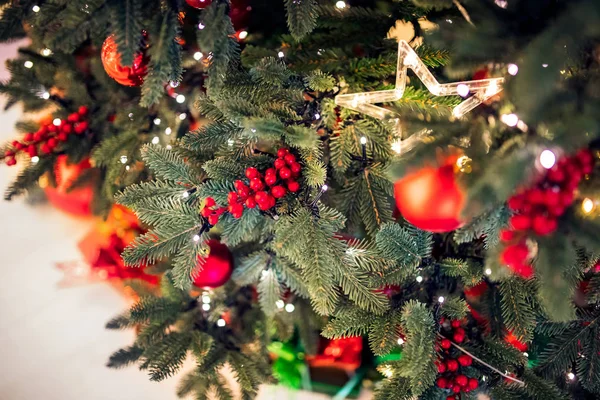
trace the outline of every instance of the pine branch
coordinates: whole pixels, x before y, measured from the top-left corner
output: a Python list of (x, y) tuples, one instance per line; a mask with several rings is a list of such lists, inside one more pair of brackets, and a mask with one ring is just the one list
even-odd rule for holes
[(279, 282), (273, 269), (268, 269), (262, 272), (260, 281), (257, 286), (257, 290), (259, 294), (259, 303), (266, 316), (271, 317), (277, 312), (276, 302), (280, 299), (282, 294)]
[(117, 351), (111, 355), (107, 364), (105, 365), (109, 368), (113, 368), (117, 369), (125, 367), (130, 365), (138, 361), (142, 355), (144, 351), (142, 348), (135, 346), (131, 346)]
[(141, 36), (143, 27), (142, 20), (142, 1), (138, 0), (120, 0), (110, 2), (111, 22), (111, 30), (120, 55), (120, 63), (125, 66), (131, 66), (133, 62), (134, 57), (139, 50)]
[(287, 23), (291, 33), (298, 41), (308, 34), (315, 28), (318, 15), (318, 3), (314, 0), (285, 0), (285, 4), (287, 15)]

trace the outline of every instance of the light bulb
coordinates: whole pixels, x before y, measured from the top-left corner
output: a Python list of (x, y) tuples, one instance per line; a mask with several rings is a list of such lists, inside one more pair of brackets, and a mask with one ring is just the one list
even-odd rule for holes
[(399, 345), (403, 345), (405, 342), (406, 341), (402, 338), (399, 338), (397, 341), (397, 342)]
[(161, 121), (161, 119), (159, 118), (155, 118), (153, 122), (154, 122), (155, 125), (160, 125)]
[(211, 307), (210, 304), (206, 304), (206, 303), (202, 305), (202, 309), (205, 311), (209, 311)]
[(186, 99), (184, 95), (180, 94), (176, 96), (176, 102), (181, 104), (185, 102), (185, 98)]
[(396, 153), (399, 154), (402, 152), (402, 141), (400, 140), (395, 140), (391, 145), (392, 150)]
[(186, 113), (182, 113), (179, 115), (179, 119), (181, 120), (185, 120), (187, 118), (187, 114)]
[(278, 57), (280, 58), (284, 58), (285, 54), (281, 51), (278, 52)]
[(248, 32), (244, 30), (240, 32), (238, 36), (239, 38), (239, 39), (243, 40), (247, 38), (248, 34)]
[(544, 68), (547, 68), (548, 66), (548, 64), (542, 64), (543, 69)]
[(193, 56), (194, 59), (198, 61), (202, 59), (203, 57), (203, 53), (201, 52), (195, 52)]
[(198, 25), (198, 29), (201, 30), (202, 30), (206, 27), (205, 26), (204, 24), (200, 22)]
[(184, 191), (182, 195), (183, 198), (188, 198), (190, 195), (188, 191)]
[(49, 48), (45, 48), (41, 50), (41, 54), (46, 57), (51, 55), (52, 53), (52, 52)]
[(278, 309), (283, 309), (285, 305), (284, 301), (282, 300), (277, 300), (276, 303), (275, 303)]
[(523, 354), (525, 357), (529, 357), (529, 354), (527, 352), (523, 352)]
[(508, 64), (507, 70), (510, 75), (515, 76), (518, 72), (519, 69), (517, 65), (510, 63), (512, 64)]
[(34, 156), (31, 158), (31, 162), (34, 164), (39, 162), (39, 158), (38, 156)]
[(165, 134), (168, 135), (170, 135), (172, 133), (172, 129), (169, 127), (168, 126), (165, 130)]
[(519, 119), (517, 115), (513, 113), (509, 114), (503, 114), (500, 118), (502, 122), (511, 127), (515, 127), (518, 123)]
[(328, 185), (324, 184), (322, 187), (322, 191), (325, 192), (328, 190)]
[(195, 242), (199, 242), (200, 240), (200, 236), (196, 234), (196, 235), (193, 236), (193, 241)]
[(419, 283), (421, 283), (423, 281), (423, 277), (419, 275), (419, 276), (416, 277), (416, 281)]
[(582, 203), (582, 209), (585, 214), (589, 214), (593, 209), (594, 208), (594, 204), (593, 200), (589, 198), (585, 198)]
[(438, 300), (439, 303), (443, 303), (445, 300), (446, 299), (442, 296), (440, 296), (439, 295)]
[(223, 319), (221, 318), (217, 320), (217, 326), (222, 327), (224, 327), (226, 325), (226, 321)]
[(125, 166), (126, 171), (129, 171), (130, 170), (130, 166), (128, 165)]
[(32, 8), (32, 11), (36, 13), (38, 13), (40, 11), (40, 7), (38, 5), (34, 5)]
[(153, 137), (152, 142), (151, 140), (152, 144), (158, 144), (160, 140), (158, 136), (154, 136), (156, 137)]
[(122, 164), (126, 164), (128, 160), (128, 157), (126, 155), (122, 155), (120, 158), (120, 161)]
[(289, 312), (287, 313), (291, 313), (295, 310), (295, 306), (293, 304), (289, 303), (290, 304), (285, 305), (285, 311)]
[(367, 138), (364, 136), (363, 135), (360, 139), (360, 141), (361, 145), (365, 145), (367, 142)]
[(24, 62), (24, 67), (29, 69), (33, 67), (33, 65), (34, 65), (32, 61), (31, 61), (28, 60)]
[(53, 125), (56, 126), (60, 126), (61, 122), (61, 119), (57, 118), (56, 117), (53, 121)]
[(484, 272), (486, 275), (490, 275), (492, 274), (492, 270), (490, 268), (486, 268)]
[(211, 302), (211, 300), (210, 296), (206, 295), (202, 295), (202, 302), (205, 304), (207, 304)]
[(550, 150), (546, 149), (546, 150), (542, 151), (539, 158), (541, 166), (546, 169), (550, 169), (555, 165), (556, 161), (556, 157), (554, 153)]
[(468, 86), (465, 84), (458, 84), (456, 90), (457, 88), (457, 93), (462, 97), (467, 97), (470, 91)]
[(177, 81), (171, 81), (169, 85), (173, 88), (175, 88), (179, 86), (179, 82)]
[(570, 371), (567, 375), (567, 378), (570, 380), (574, 380), (575, 378), (575, 374), (571, 372)]
[(321, 117), (319, 113), (316, 113), (314, 116), (315, 119), (320, 119), (320, 117)]
[(346, 8), (347, 5), (346, 5), (345, 1), (339, 0), (341, 1), (337, 1), (335, 5), (337, 9), (342, 9)]
[(46, 100), (50, 98), (50, 93), (46, 91), (47, 92), (43, 92), (41, 97)]

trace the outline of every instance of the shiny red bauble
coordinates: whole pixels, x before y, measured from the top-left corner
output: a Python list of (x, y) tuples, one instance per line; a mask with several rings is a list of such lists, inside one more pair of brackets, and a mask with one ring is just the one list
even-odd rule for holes
[(212, 0), (186, 0), (186, 3), (190, 6), (198, 9), (202, 9), (208, 7), (212, 2)]
[(56, 178), (56, 187), (47, 186), (44, 190), (47, 198), (50, 203), (57, 208), (72, 215), (81, 216), (88, 216), (92, 215), (91, 206), (94, 196), (94, 192), (91, 184), (79, 187), (72, 190), (68, 190), (75, 181), (83, 172), (92, 167), (88, 158), (78, 164), (69, 164), (68, 159), (66, 155), (60, 155), (55, 164), (54, 171)]
[(225, 284), (231, 277), (233, 269), (233, 257), (228, 247), (217, 240), (212, 239), (207, 241), (210, 250), (208, 256), (202, 259), (199, 258), (199, 263), (198, 270), (194, 274), (194, 285), (201, 288), (216, 288)]
[(148, 58), (141, 52), (135, 55), (134, 60), (131, 66), (125, 66), (121, 65), (121, 56), (119, 52), (115, 41), (113, 35), (109, 35), (104, 42), (101, 51), (101, 59), (105, 70), (108, 75), (120, 84), (127, 86), (141, 86), (147, 73)]
[(432, 167), (426, 167), (414, 172), (410, 173), (395, 183), (394, 191), (397, 206), (402, 215), (408, 222), (421, 229), (432, 232), (446, 232), (454, 230), (462, 226), (464, 222), (461, 217), (461, 213), (466, 202), (466, 196), (463, 190), (456, 181), (453, 164), (449, 164), (438, 168)]

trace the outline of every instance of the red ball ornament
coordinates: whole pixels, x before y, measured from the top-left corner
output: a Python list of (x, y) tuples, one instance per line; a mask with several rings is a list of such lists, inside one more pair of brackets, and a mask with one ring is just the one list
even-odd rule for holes
[(91, 205), (94, 195), (92, 185), (90, 184), (66, 191), (83, 172), (92, 167), (88, 159), (87, 159), (78, 164), (68, 164), (68, 159), (66, 155), (60, 155), (57, 159), (54, 169), (57, 186), (53, 187), (49, 186), (44, 189), (47, 198), (50, 203), (57, 208), (70, 214), (81, 216), (91, 216)]
[(407, 221), (421, 229), (432, 232), (446, 232), (454, 230), (462, 226), (466, 222), (461, 219), (461, 213), (466, 201), (466, 196), (463, 190), (456, 182), (452, 163), (438, 168), (426, 167), (408, 174), (396, 182), (394, 188), (396, 203), (400, 212)]
[(186, 3), (190, 6), (194, 8), (201, 9), (208, 7), (212, 2), (212, 0), (186, 0)]
[(194, 285), (201, 288), (216, 288), (222, 286), (230, 279), (233, 269), (233, 257), (227, 246), (213, 239), (207, 241), (210, 250), (208, 256), (204, 258), (199, 257), (197, 270), (194, 275)]
[(144, 78), (147, 73), (147, 69), (148, 59), (143, 52), (141, 52), (135, 55), (133, 63), (131, 66), (124, 66), (120, 64), (121, 57), (118, 50), (112, 34), (104, 41), (101, 51), (101, 59), (105, 70), (109, 76), (119, 83), (126, 86), (138, 86), (142, 85)]

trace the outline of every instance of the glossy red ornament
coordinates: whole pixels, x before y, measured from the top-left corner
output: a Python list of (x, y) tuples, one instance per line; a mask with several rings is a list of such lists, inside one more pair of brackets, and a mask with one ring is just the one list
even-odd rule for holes
[(126, 86), (141, 86), (147, 73), (148, 58), (141, 52), (135, 55), (133, 63), (131, 66), (123, 66), (120, 62), (121, 57), (118, 50), (112, 34), (104, 41), (101, 51), (101, 59), (105, 70), (109, 76), (119, 83)]
[(78, 164), (68, 164), (68, 159), (66, 155), (60, 155), (57, 159), (54, 169), (57, 186), (53, 187), (49, 186), (44, 189), (47, 198), (50, 203), (57, 208), (68, 213), (79, 216), (91, 216), (91, 205), (94, 195), (92, 185), (90, 184), (67, 191), (67, 190), (80, 175), (84, 171), (92, 167), (88, 158)]
[(217, 240), (212, 239), (207, 241), (210, 250), (208, 256), (202, 259), (199, 256), (198, 269), (194, 275), (194, 285), (201, 288), (216, 288), (222, 286), (230, 279), (233, 269), (233, 257), (227, 246), (221, 243)]
[(185, 0), (188, 5), (194, 8), (201, 9), (208, 7), (212, 2), (212, 0)]
[(432, 232), (446, 232), (454, 230), (462, 226), (466, 222), (461, 219), (461, 212), (466, 202), (466, 196), (463, 190), (456, 181), (452, 163), (438, 168), (426, 167), (414, 172), (410, 173), (395, 183), (394, 191), (397, 207), (405, 219), (412, 224), (421, 229)]

